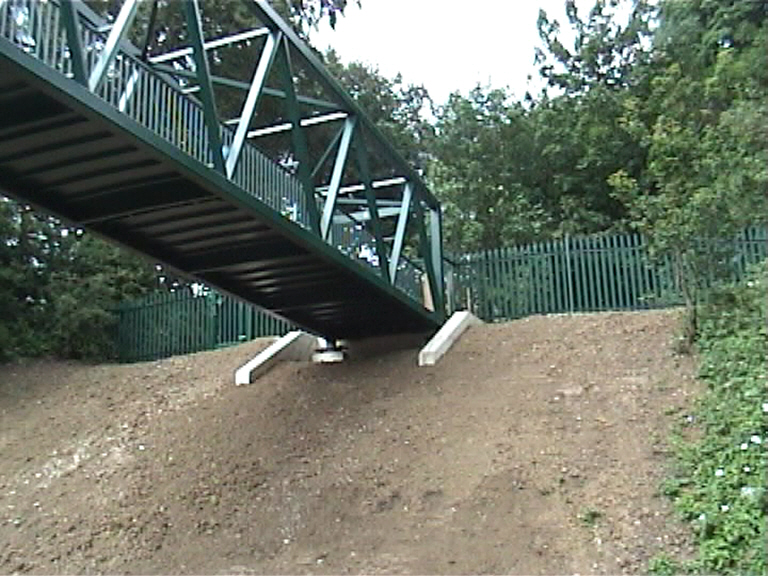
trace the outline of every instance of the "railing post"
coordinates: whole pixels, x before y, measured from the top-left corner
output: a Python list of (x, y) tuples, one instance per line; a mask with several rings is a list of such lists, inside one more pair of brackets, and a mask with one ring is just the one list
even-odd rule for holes
[(569, 314), (574, 314), (574, 303), (572, 279), (572, 268), (570, 254), (570, 237), (567, 233), (563, 241), (565, 248), (565, 265), (567, 282), (566, 285), (566, 292)]
[(79, 13), (74, 0), (61, 0), (61, 18), (65, 30), (72, 63), (74, 77), (76, 81), (84, 86), (88, 87), (88, 79), (86, 73), (86, 68), (79, 23)]

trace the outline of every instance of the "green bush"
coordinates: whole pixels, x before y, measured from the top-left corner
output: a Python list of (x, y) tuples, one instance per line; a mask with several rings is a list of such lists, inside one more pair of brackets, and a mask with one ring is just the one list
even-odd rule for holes
[[(766, 477), (768, 434), (768, 369), (766, 358), (768, 347), (768, 331), (766, 327), (766, 288), (768, 284), (768, 267), (764, 265), (753, 272), (746, 282), (713, 291), (701, 311), (697, 346), (700, 358), (700, 376), (707, 384), (707, 391), (685, 423), (696, 428), (694, 434), (681, 433), (677, 441), (675, 474), (666, 483), (665, 492), (674, 498), (676, 507), (693, 528), (699, 544), (699, 560), (693, 568), (696, 572), (727, 574), (766, 574), (766, 522), (768, 518), (768, 494), (766, 490)], [(652, 566), (658, 573), (671, 564), (657, 561)], [(681, 440), (693, 436), (696, 440)]]

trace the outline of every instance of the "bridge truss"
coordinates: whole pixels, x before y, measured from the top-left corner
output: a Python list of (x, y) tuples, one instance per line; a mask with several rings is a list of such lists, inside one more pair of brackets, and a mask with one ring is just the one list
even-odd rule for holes
[(76, 0), (0, 0), (0, 189), (162, 262), (182, 273), (261, 306), (318, 334), (334, 337), (359, 337), (381, 333), (430, 330), (440, 324), (444, 316), (440, 205), (408, 162), (397, 152), (326, 69), (318, 57), (265, 0), (203, 1), (123, 0), (112, 18), (100, 16)]

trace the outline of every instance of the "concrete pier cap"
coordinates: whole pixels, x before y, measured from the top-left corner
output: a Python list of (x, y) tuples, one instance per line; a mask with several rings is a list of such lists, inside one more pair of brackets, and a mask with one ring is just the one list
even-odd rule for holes
[(455, 343), (466, 330), (471, 327), (483, 324), (481, 320), (468, 311), (457, 311), (450, 318), (421, 350), (418, 357), (418, 362), (419, 366), (431, 366), (436, 364), (439, 360)]

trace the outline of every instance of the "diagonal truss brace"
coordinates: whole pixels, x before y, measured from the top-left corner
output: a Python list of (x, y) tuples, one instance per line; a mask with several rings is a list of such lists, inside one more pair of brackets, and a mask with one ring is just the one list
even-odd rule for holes
[(404, 189), (402, 203), (396, 229), (395, 237), (390, 262), (389, 264), (390, 268), (389, 272), (390, 280), (393, 284), (396, 282), (397, 271), (401, 255), (411, 207), (411, 203), (413, 195), (413, 189), (411, 184), (407, 183)]
[(263, 90), (269, 72), (273, 63), (282, 38), (282, 32), (275, 32), (268, 36), (252, 80), (242, 111), (226, 162), (226, 174), (228, 178), (232, 178), (239, 160), (243, 145), (249, 134), (248, 130)]
[(380, 221), (380, 215), (372, 182), (367, 153), (364, 147), (364, 142), (361, 134), (357, 139), (356, 151), (357, 155), (357, 164), (363, 181), (365, 195), (374, 236), (376, 247), (376, 251), (379, 258), (379, 268), (384, 281), (390, 283), (390, 277), (388, 263), (387, 247), (383, 239)]
[(216, 170), (224, 174), (225, 170), (220, 132), (220, 127), (211, 80), (207, 56), (205, 52), (201, 17), (199, 5), (199, 0), (188, 0), (184, 2), (187, 19), (187, 27), (193, 49), (193, 56), (195, 61), (202, 102), (210, 149), (213, 156), (213, 163)]
[(321, 155), (312, 171), (311, 175), (314, 180), (320, 172), (323, 167), (330, 156), (333, 150), (337, 145), (342, 135), (344, 127), (342, 126), (335, 134), (329, 143), (322, 155)]
[(321, 235), (323, 240), (327, 240), (338, 195), (353, 135), (356, 125), (356, 119), (352, 117), (345, 119), (345, 122), (334, 165), (330, 185), (324, 206), (321, 222)]
[(138, 0), (126, 0), (121, 9), (108, 37), (103, 50), (92, 71), (88, 81), (88, 87), (91, 92), (97, 92), (106, 77), (109, 67), (116, 55), (122, 40), (128, 31), (135, 17), (139, 2)]
[(279, 45), (276, 63), (282, 76), (287, 116), (292, 126), (291, 133), (294, 153), (298, 162), (298, 177), (303, 187), (306, 198), (311, 230), (317, 235), (321, 235), (320, 217), (313, 183), (309, 165), (309, 152), (305, 133), (301, 125), (301, 117), (299, 103), (294, 84), (294, 73), (291, 61), (288, 43), (284, 37)]

